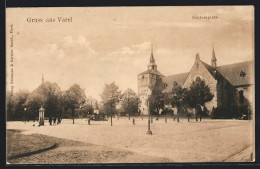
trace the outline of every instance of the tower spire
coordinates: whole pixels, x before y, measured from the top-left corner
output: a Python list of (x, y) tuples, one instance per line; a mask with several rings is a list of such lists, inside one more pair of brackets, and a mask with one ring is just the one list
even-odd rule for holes
[(44, 83), (44, 76), (42, 72), (42, 83)]
[(155, 60), (153, 54), (153, 44), (151, 44), (151, 51), (150, 64), (153, 63), (155, 63)]
[(214, 49), (214, 44), (212, 44), (212, 55), (211, 62), (211, 66), (215, 68), (217, 67), (217, 62), (216, 64), (217, 61)]
[(157, 65), (155, 64), (155, 60), (153, 54), (153, 44), (151, 44), (151, 51), (150, 62), (148, 66), (148, 69), (155, 69), (156, 70), (157, 69)]

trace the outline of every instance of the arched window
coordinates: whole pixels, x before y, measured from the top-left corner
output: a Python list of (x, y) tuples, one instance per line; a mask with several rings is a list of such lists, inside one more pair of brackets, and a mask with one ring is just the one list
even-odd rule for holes
[(198, 81), (202, 80), (202, 77), (200, 76), (196, 76), (194, 79), (194, 81)]

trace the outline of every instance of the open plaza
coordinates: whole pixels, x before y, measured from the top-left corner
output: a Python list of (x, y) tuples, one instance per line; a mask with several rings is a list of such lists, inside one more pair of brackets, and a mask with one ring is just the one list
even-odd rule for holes
[[(63, 119), (61, 123), (57, 125), (49, 125), (47, 120), (45, 120), (45, 125), (38, 127), (38, 122), (20, 122), (22, 121), (7, 122), (7, 131), (12, 130), (20, 130), (20, 134), (28, 136), (35, 134), (46, 136), (59, 139), (64, 139), (81, 142), (82, 144), (74, 144), (66, 149), (66, 145), (62, 150), (63, 154), (66, 154), (66, 151), (77, 151), (78, 158), (82, 160), (74, 161), (70, 161), (71, 157), (62, 156), (66, 159), (52, 158), (61, 154), (59, 144), (55, 149), (25, 157), (35, 159), (31, 161), (27, 159), (24, 163), (54, 163), (58, 164), (63, 163), (166, 163), (189, 162), (248, 162), (254, 160), (254, 127), (253, 120), (221, 120), (203, 119), (199, 122), (192, 118), (189, 123), (186, 119), (182, 119), (178, 122), (172, 118), (168, 118), (160, 117), (158, 121), (154, 117), (151, 126), (152, 135), (147, 135), (148, 117), (132, 117), (129, 121), (128, 117), (113, 118), (113, 126), (110, 125), (110, 120), (106, 121), (91, 121), (88, 126), (88, 119), (75, 119), (75, 124), (72, 124), (72, 119)], [(105, 155), (104, 150), (110, 153), (100, 161), (100, 156), (91, 156), (91, 152), (95, 151), (97, 153)], [(15, 137), (7, 139), (7, 145), (10, 144)], [(22, 163), (19, 158), (13, 163)], [(48, 151), (52, 151), (52, 156), (48, 156)], [(135, 126), (133, 123), (133, 118), (135, 119)], [(52, 139), (54, 144), (56, 139)], [(28, 140), (26, 144), (31, 144)], [(40, 139), (39, 144), (42, 144)], [(46, 140), (41, 141), (46, 143)], [(42, 158), (35, 158), (39, 156)]]

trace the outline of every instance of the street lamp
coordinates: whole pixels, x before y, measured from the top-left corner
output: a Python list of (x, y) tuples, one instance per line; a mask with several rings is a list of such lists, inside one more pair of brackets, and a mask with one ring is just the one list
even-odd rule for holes
[(146, 134), (151, 135), (152, 135), (152, 131), (150, 129), (150, 112), (149, 101), (149, 97), (151, 93), (150, 89), (149, 91), (148, 89), (148, 95), (146, 96), (148, 96), (147, 100), (148, 112), (148, 130)]
[(24, 115), (25, 120), (24, 118), (26, 124), (26, 115), (27, 117), (26, 112), (27, 108), (25, 106), (24, 111), (25, 112)]

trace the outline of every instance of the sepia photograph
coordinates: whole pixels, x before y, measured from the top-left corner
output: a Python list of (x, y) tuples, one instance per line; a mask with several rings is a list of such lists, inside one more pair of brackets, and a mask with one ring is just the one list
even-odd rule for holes
[(254, 6), (242, 5), (240, 6), (189, 6), (81, 7), (28, 7), (6, 8), (6, 164), (103, 164), (162, 163), (173, 164), (177, 163), (238, 162), (255, 162), (255, 53)]

